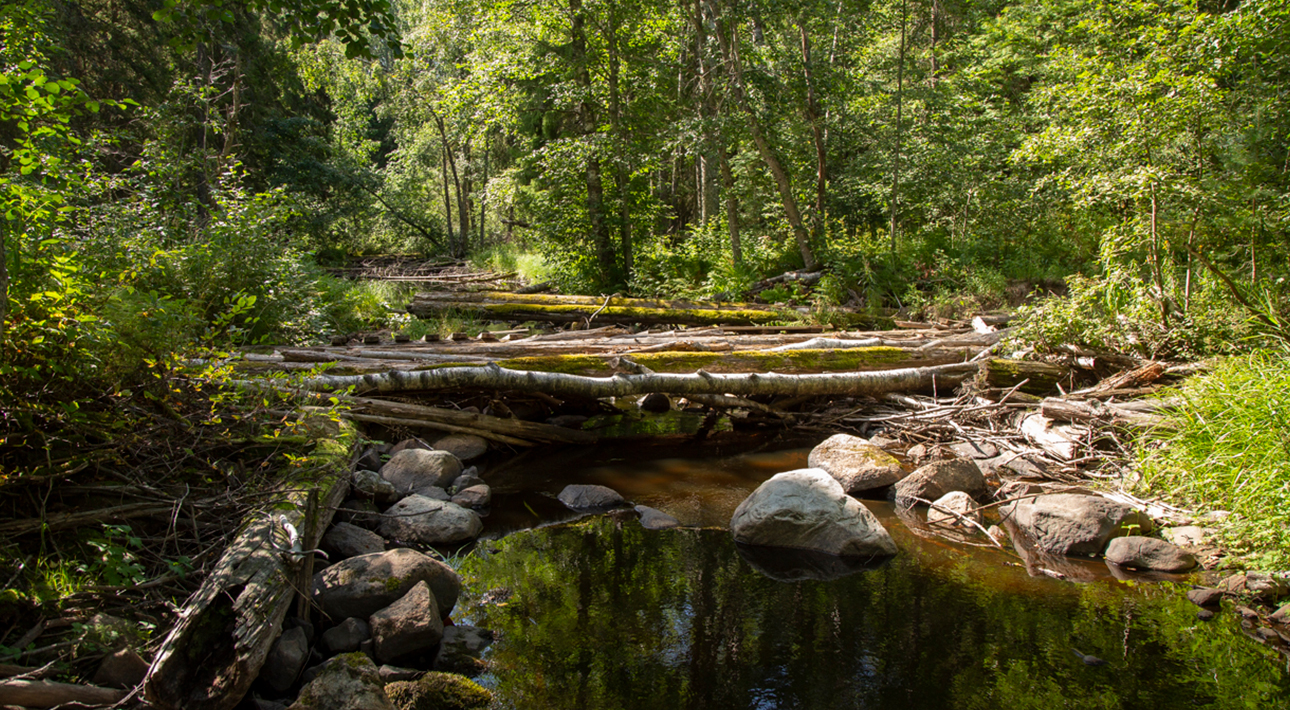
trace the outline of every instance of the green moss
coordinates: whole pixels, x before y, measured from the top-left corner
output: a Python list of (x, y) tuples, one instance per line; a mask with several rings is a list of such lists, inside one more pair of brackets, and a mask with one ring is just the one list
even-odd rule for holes
[[(814, 349), (777, 352), (757, 351), (738, 351), (727, 353), (677, 351), (631, 354), (631, 360), (655, 372), (668, 373), (691, 373), (701, 369), (713, 373), (742, 373), (779, 371), (788, 372), (849, 372), (903, 364), (914, 358), (908, 351), (892, 347), (870, 347), (845, 349)], [(499, 367), (516, 370), (594, 376), (606, 376), (614, 372), (610, 365), (613, 356), (575, 355), (554, 355), (515, 358), (499, 361)]]
[(396, 681), (386, 685), (386, 694), (399, 710), (470, 710), (487, 708), (492, 699), (490, 692), (469, 679), (462, 676), (437, 672), (431, 672), (416, 681)]

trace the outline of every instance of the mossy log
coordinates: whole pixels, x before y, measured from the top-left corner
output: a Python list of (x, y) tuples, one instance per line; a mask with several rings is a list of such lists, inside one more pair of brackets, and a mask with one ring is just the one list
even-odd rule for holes
[(891, 347), (874, 346), (844, 349), (806, 349), (786, 351), (764, 351), (752, 350), (728, 352), (678, 351), (637, 352), (622, 356), (568, 354), (522, 357), (500, 360), (496, 364), (505, 369), (539, 372), (549, 372), (589, 376), (606, 376), (622, 371), (648, 371), (664, 373), (687, 373), (703, 370), (709, 373), (775, 372), (782, 374), (799, 374), (869, 370), (882, 370), (939, 365), (967, 361), (977, 352), (973, 349), (951, 349), (924, 351)]
[(393, 371), (381, 374), (346, 376), (321, 376), (304, 379), (298, 386), (306, 390), (321, 391), (343, 390), (351, 387), (360, 392), (394, 392), (473, 388), (535, 392), (592, 399), (645, 394), (654, 392), (679, 395), (702, 394), (817, 396), (822, 395), (876, 395), (900, 391), (921, 391), (936, 386), (958, 385), (966, 374), (979, 368), (976, 363), (956, 363), (947, 365), (876, 371), (791, 375), (773, 373), (715, 374), (701, 370), (693, 374), (652, 373), (591, 377), (561, 373), (512, 370), (492, 364), (482, 367), (448, 367), (416, 371)]
[(1021, 383), (1020, 391), (1039, 396), (1047, 395), (1056, 391), (1058, 383), (1068, 381), (1071, 376), (1071, 371), (1064, 367), (1044, 362), (994, 358), (982, 362), (975, 384), (981, 389), (997, 388), (1010, 389)]
[[(613, 297), (562, 296), (538, 294), (519, 294), (496, 292), (418, 294), (408, 306), (408, 313), (424, 318), (448, 311), (463, 312), (494, 320), (566, 323), (587, 321), (604, 324), (751, 325), (791, 322), (799, 319), (802, 315), (794, 310), (754, 304), (675, 301)], [(840, 314), (847, 326), (865, 324), (869, 319), (857, 314)]]
[(280, 496), (265, 508), (249, 515), (208, 578), (180, 611), (179, 620), (155, 656), (144, 685), (144, 695), (151, 705), (169, 710), (229, 710), (238, 705), (257, 676), (291, 606), (312, 573), (311, 554), (294, 554), (277, 549), (285, 546), (279, 515), (298, 530), (303, 551), (316, 547), (335, 510), (348, 493), (349, 443), (354, 430), (346, 425), (338, 437), (318, 442), (308, 464), (283, 477)]

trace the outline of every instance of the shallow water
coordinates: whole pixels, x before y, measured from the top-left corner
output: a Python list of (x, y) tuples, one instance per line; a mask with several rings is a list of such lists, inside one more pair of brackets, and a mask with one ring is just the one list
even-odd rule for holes
[[(1078, 583), (1031, 575), (1018, 554), (917, 535), (882, 503), (867, 501), (895, 536), (901, 553), (883, 565), (826, 581), (779, 581), (794, 575), (736, 547), (725, 529), (644, 530), (631, 518), (600, 516), (550, 526), (573, 516), (550, 505), (551, 495), (570, 482), (609, 484), (630, 499), (667, 511), (688, 524), (726, 526), (737, 502), (773, 473), (805, 465), (805, 450), (703, 459), (624, 454), (618, 460), (550, 458), (499, 472), (496, 483), (502, 493), (486, 526), (494, 530), (544, 526), (482, 543), (465, 565), (470, 590), (457, 619), (500, 632), (488, 656), (493, 669), (480, 680), (495, 691), (503, 708), (1059, 708), (1290, 707), (1290, 680), (1278, 654), (1244, 637), (1233, 613), (1201, 623), (1179, 585), (1117, 581), (1098, 562), (1081, 562), (1063, 568)], [(1106, 660), (1106, 665), (1087, 666), (1074, 650)]]

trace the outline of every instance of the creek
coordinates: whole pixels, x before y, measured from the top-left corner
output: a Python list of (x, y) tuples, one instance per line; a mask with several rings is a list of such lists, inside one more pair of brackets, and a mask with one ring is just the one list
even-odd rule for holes
[[(1279, 654), (1245, 636), (1238, 616), (1226, 611), (1204, 622), (1185, 598), (1186, 583), (1117, 580), (1101, 561), (1070, 561), (1080, 582), (1030, 575), (1016, 553), (916, 533), (883, 501), (864, 501), (894, 536), (901, 552), (884, 564), (823, 581), (736, 547), (726, 527), (734, 508), (760, 483), (777, 472), (805, 466), (805, 448), (758, 451), (746, 441), (718, 449), (572, 449), (518, 461), (489, 473), (495, 492), (486, 534), (461, 566), (469, 581), (455, 620), (495, 630), (498, 638), (486, 654), (491, 668), (478, 680), (495, 692), (500, 707), (537, 709), (752, 708), (1063, 708), (1290, 707), (1290, 676)], [(556, 502), (553, 496), (567, 483), (597, 483), (613, 487), (630, 500), (661, 509), (691, 528), (647, 531), (631, 516), (609, 514), (578, 517)], [(1090, 666), (1076, 651), (1106, 660)]]

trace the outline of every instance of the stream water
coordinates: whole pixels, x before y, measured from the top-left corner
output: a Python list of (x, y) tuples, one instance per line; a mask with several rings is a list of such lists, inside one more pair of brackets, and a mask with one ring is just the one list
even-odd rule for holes
[[(521, 462), (489, 475), (497, 493), (486, 525), (495, 539), (481, 541), (464, 565), (470, 587), (457, 621), (494, 629), (499, 637), (486, 655), (492, 668), (480, 680), (506, 708), (642, 709), (647, 708), (1118, 708), (1290, 708), (1290, 676), (1279, 654), (1244, 636), (1237, 616), (1227, 611), (1209, 622), (1199, 621), (1180, 584), (1116, 580), (1100, 562), (1074, 563), (1071, 582), (1030, 574), (1016, 553), (946, 541), (904, 524), (883, 501), (865, 501), (894, 535), (901, 553), (878, 568), (855, 570), (829, 581), (810, 579), (736, 546), (725, 528), (737, 503), (771, 474), (805, 466), (805, 448), (759, 454), (743, 443), (733, 451), (571, 451)], [(552, 498), (566, 483), (608, 484), (633, 501), (662, 509), (693, 528), (647, 531), (629, 516), (600, 515), (577, 519)], [(1106, 663), (1090, 666), (1080, 654), (1096, 656)]]

